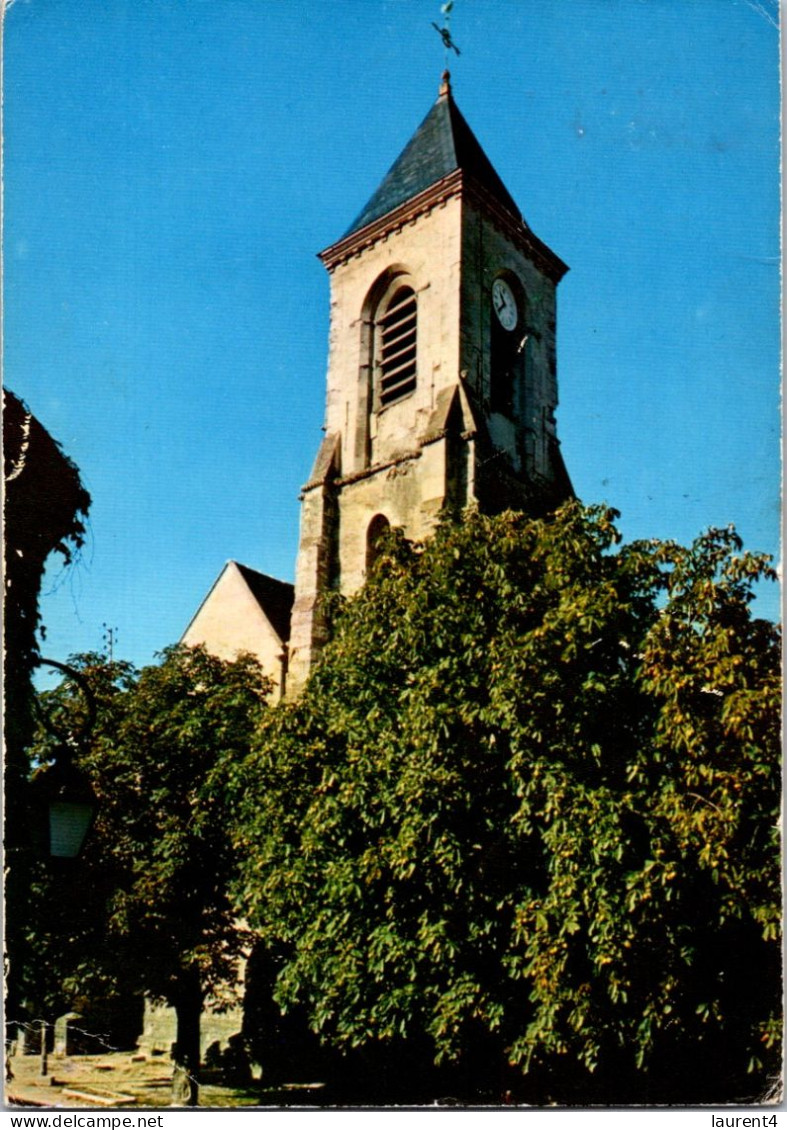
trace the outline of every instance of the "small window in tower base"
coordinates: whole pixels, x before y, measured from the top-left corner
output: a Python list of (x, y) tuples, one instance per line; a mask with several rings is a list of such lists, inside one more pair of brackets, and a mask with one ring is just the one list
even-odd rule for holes
[(403, 286), (394, 293), (378, 322), (380, 347), (379, 357), (380, 373), (380, 406), (384, 407), (414, 390), (416, 385), (417, 302), (415, 292), (409, 287)]

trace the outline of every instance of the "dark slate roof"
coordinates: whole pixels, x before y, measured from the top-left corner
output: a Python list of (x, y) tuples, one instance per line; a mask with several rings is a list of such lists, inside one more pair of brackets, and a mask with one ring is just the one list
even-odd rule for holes
[(234, 562), (247, 584), (252, 594), (271, 623), (274, 629), (283, 641), (288, 641), (290, 633), (290, 619), (294, 596), (294, 586), (261, 573), (238, 562)]
[(388, 213), (456, 170), (461, 169), (471, 175), (496, 198), (498, 202), (518, 220), (522, 219), (520, 212), (455, 103), (446, 76), (438, 99), (361, 213), (344, 233), (345, 238)]

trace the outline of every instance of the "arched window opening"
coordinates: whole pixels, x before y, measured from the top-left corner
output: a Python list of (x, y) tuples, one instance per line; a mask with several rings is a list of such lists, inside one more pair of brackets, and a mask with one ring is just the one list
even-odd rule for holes
[(367, 530), (366, 547), (366, 575), (370, 574), (380, 554), (381, 542), (385, 534), (390, 528), (390, 524), (387, 518), (381, 514), (377, 514), (372, 519)]
[(382, 408), (413, 391), (416, 385), (417, 300), (414, 290), (408, 286), (402, 286), (396, 290), (378, 317), (380, 386), (379, 403)]

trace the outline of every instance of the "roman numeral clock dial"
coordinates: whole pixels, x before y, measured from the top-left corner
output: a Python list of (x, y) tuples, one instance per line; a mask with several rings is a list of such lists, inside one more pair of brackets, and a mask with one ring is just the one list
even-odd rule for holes
[(493, 282), (492, 293), (493, 306), (497, 317), (502, 327), (509, 332), (515, 329), (518, 319), (518, 311), (516, 302), (513, 292), (504, 279), (498, 278)]

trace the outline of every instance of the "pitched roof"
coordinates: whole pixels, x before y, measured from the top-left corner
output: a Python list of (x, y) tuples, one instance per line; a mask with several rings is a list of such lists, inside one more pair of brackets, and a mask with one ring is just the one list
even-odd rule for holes
[(376, 191), (342, 238), (350, 235), (385, 215), (459, 168), (469, 174), (493, 195), (502, 206), (521, 222), (522, 217), (512, 198), (453, 100), (447, 71), (443, 77), (439, 97)]
[(294, 586), (290, 583), (281, 581), (259, 572), (238, 562), (234, 562), (251, 592), (282, 641), (288, 641), (290, 633), (290, 619), (294, 596)]

